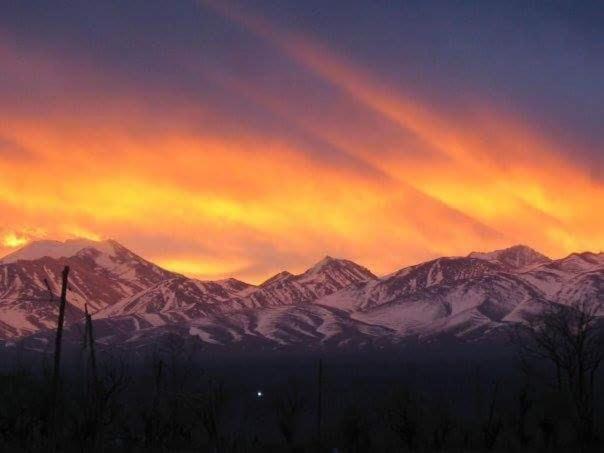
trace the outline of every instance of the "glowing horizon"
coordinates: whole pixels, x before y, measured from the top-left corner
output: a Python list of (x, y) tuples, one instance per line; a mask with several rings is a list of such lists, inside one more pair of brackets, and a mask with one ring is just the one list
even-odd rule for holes
[[(223, 262), (215, 263), (205, 267), (206, 263), (173, 260), (161, 264), (155, 263), (168, 270), (185, 275), (192, 278), (199, 278), (203, 276), (208, 280), (218, 280), (222, 279), (235, 278), (227, 275), (219, 269), (225, 264)], [(117, 241), (112, 238), (101, 238), (97, 236), (90, 237), (80, 236), (72, 236), (60, 241), (53, 239), (37, 239), (33, 240), (11, 234), (5, 236), (2, 242), (5, 246), (10, 248), (8, 255), (0, 255), (0, 260), (13, 253), (25, 248), (30, 244), (39, 241), (65, 242), (71, 240), (89, 240), (97, 242), (110, 241)], [(316, 257), (314, 261), (303, 265), (298, 270), (293, 272), (289, 269), (283, 269), (276, 273), (264, 276), (253, 282), (245, 282), (258, 285), (274, 277), (282, 272), (289, 272), (295, 274), (300, 274), (318, 264), (326, 258), (341, 259), (346, 260), (346, 257), (333, 257), (326, 255), (322, 257)], [(436, 257), (435, 259), (440, 258), (450, 258), (465, 257), (475, 253), (488, 253), (497, 252), (501, 250), (471, 250), (464, 254), (460, 255)], [(408, 263), (404, 266), (398, 267), (384, 273), (377, 274), (378, 277), (383, 277), (392, 273), (399, 271), (405, 267), (419, 265), (425, 262)], [(577, 253), (589, 253), (602, 254), (603, 252), (596, 252), (585, 250), (584, 251), (574, 252), (568, 256)], [(506, 248), (517, 247), (529, 247), (524, 244), (515, 244)], [(551, 259), (566, 258), (567, 256), (553, 258), (546, 255), (546, 257)], [(119, 244), (129, 249), (128, 244)], [(139, 254), (135, 251), (131, 250), (134, 254)], [(355, 263), (362, 266), (364, 263)], [(540, 253), (539, 249), (534, 251)], [(140, 257), (147, 260), (145, 256)], [(180, 272), (178, 269), (184, 269)]]
[[(457, 67), (442, 75), (430, 62), (416, 72), (426, 77), (426, 89), (391, 61), (398, 55), (389, 49), (383, 61), (349, 49), (344, 44), (356, 32), (336, 23), (300, 23), (287, 11), (244, 8), (239, 4), (206, 0), (181, 5), (169, 24), (183, 31), (159, 30), (157, 39), (149, 30), (162, 23), (152, 8), (129, 32), (115, 11), (105, 14), (106, 24), (124, 31), (128, 37), (114, 44), (108, 34), (98, 47), (71, 37), (95, 35), (80, 23), (87, 11), (75, 12), (70, 33), (54, 30), (50, 43), (5, 21), (0, 21), (0, 67), (5, 77), (0, 83), (0, 210), (0, 255), (5, 255), (34, 239), (112, 238), (165, 268), (198, 278), (234, 278), (257, 283), (284, 269), (299, 272), (326, 254), (350, 259), (381, 275), (431, 258), (494, 250), (523, 243), (555, 259), (577, 252), (604, 250), (604, 186), (601, 130), (591, 134), (580, 121), (568, 122), (564, 132), (541, 112), (549, 109), (566, 119), (570, 87), (577, 91), (576, 105), (597, 105), (576, 86), (592, 83), (591, 72), (575, 82), (568, 74), (543, 92), (561, 94), (558, 102), (536, 98), (530, 104), (498, 102), (494, 81), (479, 73), (468, 91), (454, 89)], [(519, 81), (498, 86), (510, 98), (524, 100), (524, 85), (532, 83), (531, 73), (513, 72)], [(475, 47), (442, 50), (444, 56), (480, 58), (491, 64), (478, 43)], [(401, 34), (400, 47), (415, 39), (420, 49), (424, 38)], [(517, 56), (532, 62), (540, 49), (521, 54)], [(385, 30), (393, 40), (399, 37), (394, 30)], [(575, 41), (558, 44), (561, 52)]]

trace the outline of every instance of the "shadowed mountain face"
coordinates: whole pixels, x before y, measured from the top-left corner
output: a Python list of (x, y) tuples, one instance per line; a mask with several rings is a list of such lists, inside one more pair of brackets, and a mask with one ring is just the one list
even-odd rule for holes
[(403, 269), (385, 277), (365, 285), (361, 293), (354, 298), (359, 302), (355, 307), (364, 310), (400, 300), (406, 297), (429, 289), (433, 287), (446, 288), (460, 281), (469, 280), (486, 275), (505, 271), (501, 265), (487, 261), (470, 258), (441, 258), (436, 260)]
[(542, 264), (548, 263), (552, 261), (551, 259), (528, 247), (522, 245), (518, 245), (507, 249), (486, 253), (474, 252), (469, 255), (470, 258), (475, 258), (498, 263), (510, 269), (516, 270)]
[[(109, 306), (123, 299), (139, 293), (149, 287), (176, 275), (161, 268), (139, 257), (114, 241), (100, 242), (81, 240), (63, 242), (45, 241), (32, 244), (0, 260), (0, 326), (0, 336), (9, 337), (22, 335), (55, 325), (58, 314), (58, 306), (57, 302), (60, 291), (61, 274), (64, 266), (70, 266), (68, 308), (66, 312), (67, 321), (80, 318), (86, 303), (93, 312)], [(44, 281), (47, 281), (54, 295), (54, 302), (50, 301), (51, 296)]]
[[(77, 241), (48, 245), (35, 244), (0, 261), (0, 338), (15, 338), (40, 331), (22, 342), (37, 350), (49, 347), (52, 332), (43, 330), (53, 327), (57, 314), (56, 302), (51, 302), (43, 280), (58, 282), (63, 265), (73, 268), (70, 280), (67, 340), (76, 343), (81, 340), (79, 321), (85, 302), (94, 310), (97, 340), (102, 345), (137, 349), (151, 347), (164, 339), (177, 337), (205, 348), (269, 349), (282, 348), (362, 348), (397, 344), (408, 339), (426, 341), (444, 336), (462, 341), (486, 341), (497, 338), (507, 324), (527, 321), (551, 304), (567, 304), (586, 300), (603, 301), (604, 255), (585, 253), (554, 261), (523, 245), (489, 253), (473, 253), (466, 257), (446, 257), (408, 267), (379, 278), (363, 267), (351, 261), (326, 257), (302, 274), (296, 275), (283, 271), (258, 286), (236, 280), (200, 281), (166, 271), (142, 259), (115, 242)], [(53, 292), (59, 292), (55, 282)]]
[(258, 286), (252, 285), (232, 279), (209, 282), (180, 277), (160, 282), (147, 290), (108, 307), (97, 314), (99, 318), (138, 314), (156, 314), (162, 317), (191, 320), (206, 315), (233, 312), (237, 310), (311, 303), (323, 296), (333, 293), (355, 283), (376, 278), (370, 271), (350, 261), (327, 257), (302, 274), (298, 275), (282, 272)]

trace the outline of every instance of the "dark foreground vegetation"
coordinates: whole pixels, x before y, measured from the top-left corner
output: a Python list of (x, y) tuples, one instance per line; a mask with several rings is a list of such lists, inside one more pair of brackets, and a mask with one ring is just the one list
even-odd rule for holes
[(494, 351), (494, 357), (458, 355), (455, 359), (446, 354), (428, 353), (423, 357), (322, 357), (319, 377), (319, 358), (302, 357), (206, 358), (206, 366), (184, 354), (160, 355), (130, 364), (114, 358), (100, 364), (96, 381), (87, 366), (75, 358), (66, 363), (70, 375), (63, 377), (57, 396), (50, 394), (51, 374), (23, 366), (2, 374), (0, 384), (0, 450), (5, 451), (212, 451), (238, 452), (261, 451), (556, 451), (600, 451), (602, 435), (601, 417), (602, 403), (594, 394), (588, 405), (594, 420), (585, 420), (584, 410), (578, 410), (572, 394), (544, 382), (541, 370), (522, 370), (515, 359), (500, 351)]
[(599, 367), (602, 358), (601, 325), (597, 318), (567, 309), (542, 316), (532, 332), (524, 329), (510, 335), (509, 345), (449, 347), (445, 344), (347, 354), (326, 353), (313, 356), (283, 352), (269, 355), (198, 354), (179, 337), (167, 338), (155, 352), (144, 356), (120, 355), (108, 349), (94, 357), (89, 347), (64, 355), (59, 383), (53, 391), (52, 356), (28, 355), (15, 349), (3, 355), (0, 379), (0, 451), (178, 451), (239, 452), (270, 451), (327, 452), (404, 451), (602, 451), (604, 433), (602, 423), (602, 378)]

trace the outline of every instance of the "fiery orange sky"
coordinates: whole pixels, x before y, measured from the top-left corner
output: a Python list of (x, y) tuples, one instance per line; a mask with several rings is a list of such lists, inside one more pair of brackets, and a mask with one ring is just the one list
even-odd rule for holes
[[(103, 10), (101, 31), (82, 22), (86, 11), (64, 11), (66, 18), (58, 30), (47, 16), (31, 13), (30, 23), (39, 25), (37, 34), (26, 29), (26, 22), (0, 21), (0, 255), (39, 238), (63, 239), (76, 236), (116, 239), (139, 254), (171, 270), (206, 279), (232, 276), (256, 283), (281, 270), (301, 271), (326, 254), (355, 260), (379, 274), (440, 255), (454, 255), (524, 243), (556, 258), (575, 251), (604, 249), (604, 180), (601, 176), (601, 135), (583, 139), (587, 133), (564, 134), (542, 118), (532, 104), (498, 102), (487, 82), (463, 90), (456, 71), (442, 66), (417, 69), (416, 80), (401, 72), (386, 53), (383, 65), (342, 44), (354, 32), (326, 13), (325, 29), (299, 20), (303, 11), (256, 8), (225, 2), (204, 1), (187, 3), (187, 10), (172, 12), (160, 28), (161, 9), (128, 16), (133, 23), (122, 22), (124, 11)], [(419, 50), (423, 41), (416, 36), (402, 36), (400, 45), (412, 41)], [(531, 78), (529, 73), (510, 82), (510, 92)], [(379, 35), (369, 34), (360, 22), (360, 33), (367, 33), (368, 50)], [(395, 40), (385, 24), (382, 33)], [(447, 49), (433, 55), (444, 60)], [(561, 99), (560, 112), (569, 105)]]

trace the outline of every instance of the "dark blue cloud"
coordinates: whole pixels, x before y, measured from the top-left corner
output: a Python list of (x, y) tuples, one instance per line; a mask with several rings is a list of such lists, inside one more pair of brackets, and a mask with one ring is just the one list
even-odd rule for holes
[[(371, 70), (378, 77), (451, 113), (483, 103), (524, 119), (560, 143), (569, 155), (591, 168), (601, 169), (604, 162), (604, 10), (600, 2), (452, 1), (388, 0), (327, 2), (320, 0), (252, 0), (241, 3), (245, 9), (264, 15), (284, 29), (318, 38), (342, 55)], [(224, 72), (262, 90), (269, 89), (300, 104), (299, 109), (319, 115), (330, 101), (341, 102), (338, 90), (292, 63), (285, 55), (235, 24), (192, 1), (141, 0), (119, 1), (32, 1), (3, 4), (0, 28), (18, 49), (46, 52), (55, 59), (85, 60), (112, 74), (115, 83), (137, 89), (152, 99), (157, 92), (209, 106), (242, 127), (260, 126), (300, 136), (298, 129), (243, 95), (219, 86), (203, 74)], [(9, 86), (13, 89), (14, 81), (0, 81), (0, 90)], [(339, 153), (322, 146), (320, 153)]]

